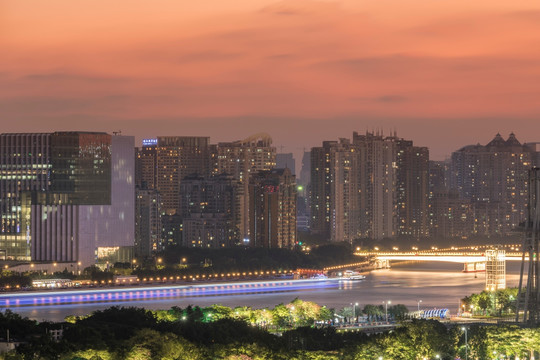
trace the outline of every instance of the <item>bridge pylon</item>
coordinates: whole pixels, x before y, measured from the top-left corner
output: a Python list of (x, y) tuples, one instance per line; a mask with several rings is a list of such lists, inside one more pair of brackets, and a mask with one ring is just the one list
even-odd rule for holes
[[(516, 307), (516, 322), (522, 322), (530, 324), (536, 324), (540, 322), (540, 264), (539, 260), (540, 256), (539, 250), (540, 232), (540, 168), (532, 168), (529, 172), (529, 188), (528, 211), (528, 217), (525, 226), (525, 234), (523, 242), (523, 252), (521, 266), (518, 297)], [(526, 287), (523, 288), (525, 272), (526, 272)], [(520, 319), (520, 312), (522, 312), (522, 316)], [(527, 269), (524, 268), (527, 264)], [(528, 258), (526, 262), (526, 255)]]

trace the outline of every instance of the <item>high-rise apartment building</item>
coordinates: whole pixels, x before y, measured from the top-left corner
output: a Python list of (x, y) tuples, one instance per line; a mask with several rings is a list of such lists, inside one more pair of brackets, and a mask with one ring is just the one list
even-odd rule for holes
[(434, 187), (430, 195), (430, 204), (431, 208), (430, 219), (430, 235), (434, 238), (438, 239), (445, 238), (465, 238), (470, 236), (475, 225), (474, 216), (474, 210), (469, 200), (461, 198), (456, 190), (452, 190), (442, 186)]
[(135, 255), (138, 257), (151, 257), (154, 253), (164, 250), (164, 245), (162, 240), (161, 201), (158, 191), (153, 189), (136, 188), (135, 215)]
[(267, 171), (273, 169), (276, 163), (276, 148), (272, 146), (272, 140), (269, 135), (262, 133), (254, 135), (242, 140), (231, 142), (222, 142), (213, 147), (212, 152), (211, 168), (214, 174), (220, 174), (225, 173), (230, 175), (242, 184), (244, 199), (244, 203), (241, 208), (242, 214), (241, 213), (240, 235), (242, 239), (249, 239), (249, 193), (248, 188), (251, 174), (261, 171)]
[(450, 163), (448, 160), (444, 161), (439, 161), (429, 160), (429, 179), (430, 177), (429, 184), (430, 190), (436, 188), (449, 188), (449, 175)]
[(142, 147), (136, 149), (136, 165), (135, 178), (137, 187), (147, 189), (157, 189), (157, 146), (158, 142), (157, 139), (144, 139), (142, 143)]
[(463, 199), (469, 200), (474, 210), (475, 224), (472, 234), (489, 236), (496, 235), (502, 236), (507, 235), (521, 223), (525, 220), (526, 216), (528, 187), (527, 182), (527, 173), (533, 164), (535, 153), (531, 152), (531, 148), (523, 145), (519, 142), (512, 132), (506, 141), (499, 133), (486, 145), (472, 145), (464, 147), (452, 154), (450, 186), (458, 191), (459, 196)]
[(296, 181), (290, 170), (286, 169), (275, 169), (268, 171), (261, 171), (251, 176), (249, 186), (249, 225), (250, 229), (249, 238), (249, 245), (255, 247), (278, 248), (292, 248), (296, 243)]
[(134, 141), (133, 137), (113, 136), (103, 133), (75, 132), (58, 132), (35, 134), (0, 134), (0, 207), (2, 226), (0, 234), (0, 251), (5, 258), (11, 260), (62, 261), (72, 262), (79, 261), (87, 265), (95, 263), (103, 252), (110, 248), (116, 258), (129, 258), (133, 246), (134, 172)]
[(396, 142), (397, 136), (385, 137), (381, 134), (367, 133), (363, 135), (353, 132), (353, 143), (363, 155), (360, 162), (365, 168), (360, 174), (360, 191), (362, 195), (361, 212), (362, 221), (361, 228), (361, 236), (376, 239), (389, 238), (397, 235), (397, 194), (396, 190), (397, 174), (397, 151)]
[(209, 178), (194, 175), (184, 178), (181, 187), (182, 200), (181, 207), (181, 213), (183, 228), (183, 245), (187, 247), (210, 247), (214, 248), (231, 246), (240, 243), (241, 206), (243, 205), (243, 190), (239, 181), (226, 173)]
[(393, 136), (385, 136), (368, 132), (364, 136), (354, 132), (352, 140), (324, 141), (322, 147), (316, 147), (311, 149), (311, 182), (310, 186), (311, 204), (311, 231), (326, 236), (332, 241), (352, 241), (358, 238), (370, 238), (377, 239), (393, 237), (399, 234), (417, 237), (423, 237), (429, 235), (429, 169), (428, 165), (429, 155), (427, 148), (413, 146), (412, 142)]
[(416, 238), (416, 239), (429, 236), (429, 151), (427, 147), (420, 147), (414, 146), (412, 141), (396, 138), (397, 184), (396, 182), (397, 202), (398, 234), (402, 236), (408, 236)]
[(249, 174), (260, 171), (271, 170), (276, 166), (276, 148), (272, 146), (272, 140), (269, 135), (262, 133), (254, 135), (242, 140), (231, 142), (224, 142), (218, 143), (214, 150), (217, 154), (214, 154), (213, 166), (215, 174), (225, 173), (229, 174), (242, 182), (246, 179), (249, 183)]
[(530, 142), (524, 144), (525, 148), (532, 154), (532, 162), (533, 166), (538, 167), (540, 167), (540, 142)]
[(331, 209), (332, 205), (332, 200), (330, 196), (331, 192), (331, 188), (334, 181), (332, 173), (333, 169), (333, 162), (331, 159), (333, 155), (333, 150), (339, 143), (335, 141), (324, 141), (321, 147), (315, 147), (311, 149), (311, 196), (310, 200), (311, 214), (311, 225), (310, 229), (313, 233), (318, 234), (324, 237), (330, 238), (331, 221), (333, 212)]
[(311, 166), (312, 172), (311, 182), (312, 196), (311, 208), (312, 220), (311, 231), (326, 236), (332, 241), (352, 241), (360, 236), (362, 219), (361, 215), (362, 195), (360, 191), (360, 183), (363, 166), (361, 162), (362, 155), (358, 148), (347, 139), (340, 139), (339, 142), (326, 140), (321, 148), (312, 148), (311, 152), (312, 162)]
[(173, 215), (179, 213), (180, 209), (180, 186), (183, 178), (189, 175), (196, 174), (207, 176), (210, 174), (210, 156), (209, 137), (193, 137), (163, 136), (157, 138), (157, 153), (156, 188), (159, 192), (162, 200), (162, 211), (168, 215)]
[(311, 183), (310, 185), (311, 177), (311, 151), (304, 151), (302, 159), (302, 165), (300, 173), (300, 179), (297, 178), (298, 190), (297, 215), (297, 225), (299, 231), (309, 231), (311, 224)]

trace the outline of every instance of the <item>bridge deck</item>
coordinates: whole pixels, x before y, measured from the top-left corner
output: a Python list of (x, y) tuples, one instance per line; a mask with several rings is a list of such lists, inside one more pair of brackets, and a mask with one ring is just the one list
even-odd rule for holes
[[(486, 262), (485, 254), (481, 253), (467, 252), (459, 253), (455, 252), (451, 253), (426, 253), (404, 252), (403, 253), (397, 252), (379, 252), (373, 253), (354, 253), (358, 256), (365, 256), (374, 257), (379, 260), (391, 260), (414, 261), (435, 261), (446, 262), (465, 263)], [(522, 254), (518, 253), (507, 253), (505, 257), (506, 261), (522, 261)], [(528, 261), (528, 255), (524, 258)]]

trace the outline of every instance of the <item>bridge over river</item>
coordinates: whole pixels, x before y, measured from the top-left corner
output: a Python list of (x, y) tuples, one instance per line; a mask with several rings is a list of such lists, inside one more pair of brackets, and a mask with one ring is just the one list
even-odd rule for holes
[[(465, 264), (464, 271), (474, 271), (468, 268), (469, 265), (475, 265), (475, 270), (485, 270), (485, 268), (477, 268), (476, 264), (485, 264), (487, 260), (487, 253), (492, 249), (498, 248), (502, 250), (503, 261), (522, 261), (523, 257), (523, 253), (519, 249), (519, 245), (498, 245), (496, 246), (484, 246), (453, 248), (443, 249), (433, 248), (429, 250), (425, 250), (401, 251), (397, 250), (391, 251), (372, 251), (356, 252), (355, 255), (374, 259), (378, 268), (389, 267), (389, 261), (411, 261), (444, 262), (461, 263)], [(528, 256), (525, 256), (525, 260), (528, 261)]]

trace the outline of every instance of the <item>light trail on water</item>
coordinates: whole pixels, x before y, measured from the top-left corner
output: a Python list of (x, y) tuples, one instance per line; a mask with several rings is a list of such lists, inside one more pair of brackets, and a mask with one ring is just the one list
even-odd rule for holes
[(303, 280), (289, 280), (285, 281), (275, 281), (230, 283), (190, 285), (179, 285), (114, 289), (72, 290), (4, 294), (0, 295), (0, 308), (7, 308), (31, 306), (42, 306), (95, 303), (103, 302), (148, 301), (159, 299), (228, 295), (280, 292), (314, 289), (335, 288), (339, 286), (339, 281)]

